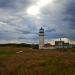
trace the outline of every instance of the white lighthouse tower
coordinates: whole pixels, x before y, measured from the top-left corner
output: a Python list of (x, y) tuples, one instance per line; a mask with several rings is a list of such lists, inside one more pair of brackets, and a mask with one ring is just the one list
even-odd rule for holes
[(42, 27), (39, 31), (39, 49), (44, 49), (44, 29)]

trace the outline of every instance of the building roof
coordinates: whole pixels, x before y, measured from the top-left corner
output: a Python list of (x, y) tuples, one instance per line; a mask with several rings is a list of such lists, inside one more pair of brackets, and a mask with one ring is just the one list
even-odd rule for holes
[(41, 26), (40, 30), (44, 30)]

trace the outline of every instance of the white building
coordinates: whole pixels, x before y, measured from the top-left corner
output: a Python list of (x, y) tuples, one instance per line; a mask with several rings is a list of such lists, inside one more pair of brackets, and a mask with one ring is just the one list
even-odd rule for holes
[(39, 49), (44, 49), (44, 29), (42, 27), (39, 31)]

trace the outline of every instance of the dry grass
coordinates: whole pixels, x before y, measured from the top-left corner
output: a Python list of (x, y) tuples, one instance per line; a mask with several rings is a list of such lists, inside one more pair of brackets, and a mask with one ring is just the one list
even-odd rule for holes
[(9, 56), (11, 55), (7, 56), (9, 55), (5, 56), (0, 56), (0, 75), (75, 75), (75, 53), (73, 52), (69, 52), (71, 51), (67, 52), (58, 51), (42, 50), (38, 50), (34, 49), (34, 50), (27, 48), (20, 48), (14, 47), (16, 48), (10, 47), (6, 47), (4, 48), (0, 48), (0, 51), (4, 50), (7, 51), (12, 51), (10, 52), (14, 51), (16, 52), (20, 51), (24, 51), (20, 53), (14, 53), (16, 54)]

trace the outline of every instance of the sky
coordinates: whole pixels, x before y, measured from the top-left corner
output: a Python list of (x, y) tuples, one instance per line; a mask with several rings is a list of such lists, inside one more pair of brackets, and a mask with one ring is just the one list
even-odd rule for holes
[(0, 43), (17, 43), (21, 42), (26, 43), (34, 43), (38, 42), (39, 38), (39, 37), (38, 33), (40, 28), (43, 27), (45, 30), (45, 38), (46, 40), (60, 38), (58, 37), (63, 38), (67, 38), (71, 40), (75, 40), (75, 0), (0, 0)]

